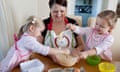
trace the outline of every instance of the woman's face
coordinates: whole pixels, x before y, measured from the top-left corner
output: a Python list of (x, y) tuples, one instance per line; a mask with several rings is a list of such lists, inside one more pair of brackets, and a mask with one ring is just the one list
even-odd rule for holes
[(52, 18), (54, 21), (60, 21), (64, 20), (64, 18), (66, 15), (66, 7), (62, 6), (58, 4), (54, 4), (51, 8), (50, 10)]
[(96, 22), (95, 28), (99, 34), (103, 34), (109, 31), (110, 29), (110, 27), (107, 21), (106, 20), (99, 17), (97, 17)]

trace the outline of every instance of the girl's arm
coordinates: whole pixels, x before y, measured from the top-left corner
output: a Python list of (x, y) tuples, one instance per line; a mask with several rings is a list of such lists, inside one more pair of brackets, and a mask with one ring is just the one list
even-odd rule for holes
[(110, 34), (109, 36), (108, 36), (99, 44), (92, 49), (87, 51), (81, 52), (80, 55), (81, 58), (87, 58), (85, 57), (95, 55), (99, 55), (104, 51), (109, 49), (107, 48), (110, 48), (113, 43), (114, 39)]
[(85, 35), (89, 33), (92, 29), (89, 27), (82, 27), (72, 24), (67, 24), (66, 28), (67, 28), (71, 30), (75, 33), (79, 35)]
[(80, 51), (79, 57), (82, 59), (86, 59), (88, 55), (89, 56), (96, 55), (97, 53), (96, 49), (94, 48), (92, 49), (87, 51), (81, 52)]
[(101, 43), (96, 46), (95, 46), (97, 53), (97, 55), (101, 54), (103, 51), (108, 50), (109, 47), (110, 49), (112, 45), (114, 41), (114, 40), (113, 36), (109, 35), (101, 42)]
[(26, 45), (24, 45), (26, 49), (31, 50), (33, 52), (39, 53), (43, 55), (54, 54), (58, 53), (62, 53), (69, 54), (70, 53), (68, 49), (63, 49), (65, 50), (61, 49), (51, 48), (47, 46), (45, 46), (40, 43), (35, 39), (31, 37), (30, 37), (26, 38), (26, 39), (24, 44)]

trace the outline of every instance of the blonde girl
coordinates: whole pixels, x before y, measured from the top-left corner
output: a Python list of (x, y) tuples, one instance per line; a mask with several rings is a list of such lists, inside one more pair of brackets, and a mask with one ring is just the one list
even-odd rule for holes
[[(22, 62), (29, 59), (30, 55), (34, 52), (44, 55), (44, 56), (49, 55), (53, 55), (57, 53), (64, 53), (68, 54), (69, 52), (69, 50), (65, 49), (67, 50), (59, 50), (55, 48), (51, 48), (43, 45), (41, 44), (37, 41), (37, 37), (41, 35), (41, 33), (44, 29), (44, 24), (42, 23), (42, 19), (41, 21), (38, 17), (32, 16), (31, 16), (27, 19), (27, 23), (21, 27), (19, 34), (18, 33), (19, 40), (15, 42), (15, 43), (10, 49), (8, 52), (7, 56), (4, 58), (0, 64), (0, 72), (10, 72), (14, 67), (18, 65)], [(15, 40), (17, 40), (16, 37)]]
[(100, 12), (97, 16), (96, 20), (96, 24), (94, 28), (88, 27), (86, 27), (84, 28), (73, 25), (72, 24), (67, 26), (69, 28), (74, 31), (74, 32), (78, 34), (85, 35), (86, 37), (85, 47), (84, 51), (79, 54), (80, 58), (86, 58), (88, 56), (95, 55), (99, 55), (102, 59), (111, 61), (112, 59), (112, 53), (110, 49), (110, 48), (113, 43), (114, 39), (112, 35), (111, 36), (111, 32), (114, 27), (117, 20), (117, 17), (115, 12), (111, 10), (107, 10)]

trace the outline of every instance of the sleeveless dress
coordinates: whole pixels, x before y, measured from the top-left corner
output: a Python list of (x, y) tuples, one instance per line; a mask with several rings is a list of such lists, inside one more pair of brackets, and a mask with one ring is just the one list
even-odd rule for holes
[[(47, 46), (49, 46), (53, 48), (74, 48), (76, 46), (76, 42), (73, 32), (70, 30), (66, 30), (62, 32), (58, 35), (56, 35), (56, 34), (52, 29), (52, 25), (53, 21), (51, 17), (50, 20), (48, 24), (47, 25), (47, 31), (45, 37), (44, 44)], [(64, 21), (66, 26), (68, 24), (68, 20), (65, 16)]]

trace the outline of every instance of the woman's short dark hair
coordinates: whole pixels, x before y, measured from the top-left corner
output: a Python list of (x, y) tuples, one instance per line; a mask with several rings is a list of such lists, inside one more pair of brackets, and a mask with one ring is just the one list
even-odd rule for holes
[(54, 4), (58, 4), (62, 6), (67, 7), (67, 0), (49, 0), (49, 8), (51, 8)]

